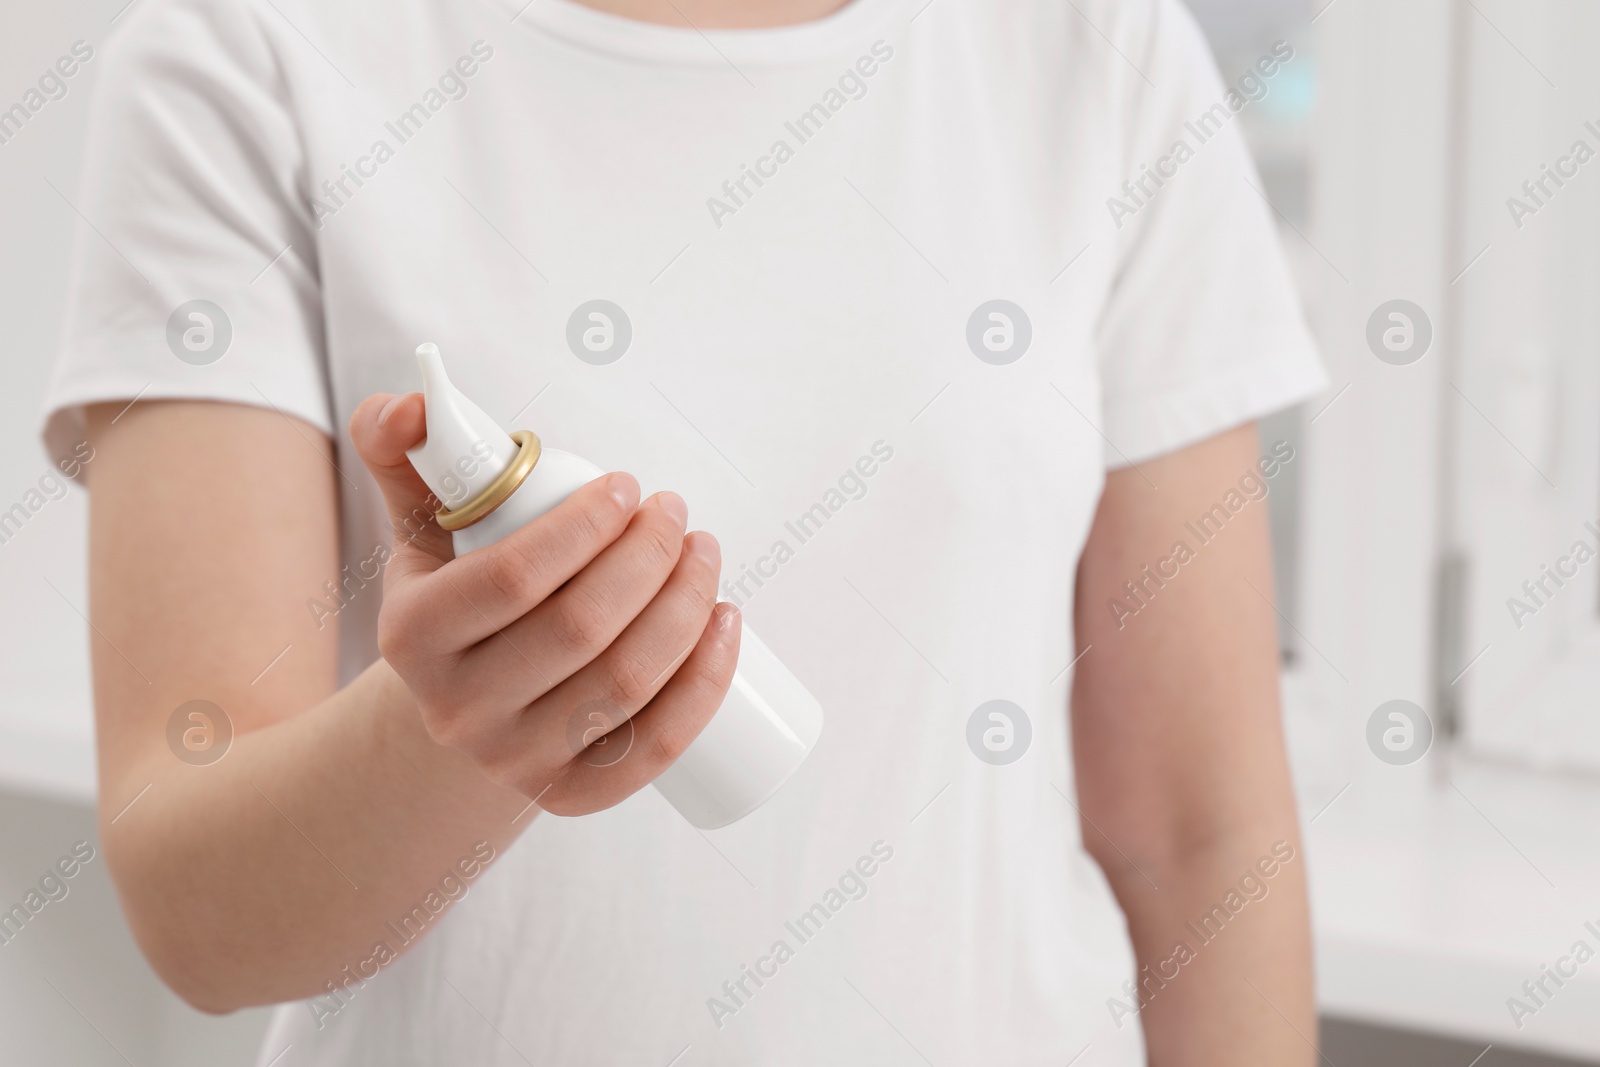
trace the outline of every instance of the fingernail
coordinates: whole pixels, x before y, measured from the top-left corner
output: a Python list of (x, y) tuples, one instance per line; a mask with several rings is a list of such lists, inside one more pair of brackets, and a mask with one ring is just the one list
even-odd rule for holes
[(376, 425), (379, 430), (383, 429), (397, 406), (405, 399), (408, 394), (400, 394), (392, 397), (383, 407), (377, 416)]
[(686, 538), (688, 548), (691, 553), (709, 563), (713, 570), (719, 569), (721, 559), (720, 546), (715, 537), (704, 531), (696, 531)]
[(656, 499), (658, 506), (675, 518), (680, 525), (686, 525), (688, 515), (687, 506), (683, 499), (675, 493), (669, 491), (658, 494)]
[(732, 630), (740, 613), (738, 608), (730, 602), (719, 602), (716, 608), (717, 618), (715, 622), (716, 629), (721, 633), (727, 633)]
[(630, 512), (635, 508), (638, 500), (638, 490), (637, 483), (628, 475), (620, 472), (609, 475), (607, 479), (607, 490), (612, 497), (623, 510)]

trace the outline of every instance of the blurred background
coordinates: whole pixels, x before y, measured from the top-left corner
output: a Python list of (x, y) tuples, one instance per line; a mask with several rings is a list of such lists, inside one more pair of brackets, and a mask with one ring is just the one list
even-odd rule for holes
[[(1300, 452), (1270, 496), (1278, 564), (1284, 700), (1311, 870), (1325, 1064), (1420, 1067), (1600, 1064), (1600, 962), (1572, 962), (1576, 942), (1600, 949), (1600, 458), (1600, 113), (1600, 5), (1584, 0), (1190, 0), (1231, 83), (1282, 39), (1296, 54), (1244, 115), (1269, 199), (1334, 381), (1328, 393), (1262, 431)], [(57, 480), (35, 436), (38, 408), (59, 332), (88, 99), (97, 70), (91, 61), (19, 132), (0, 126), (0, 314), (13, 378), (0, 393), (0, 512), (22, 502), (0, 533), (0, 901), (16, 901), (79, 840), (95, 844), (93, 751), (86, 649), (84, 493)], [(134, 948), (98, 854), (22, 938), (0, 946), (0, 1027), (9, 1063), (201, 1065), (253, 1063), (266, 1012), (211, 1018), (191, 1011), (160, 985)], [(0, 40), (0, 99), (10, 104), (78, 40), (101, 45), (129, 0), (10, 3)]]

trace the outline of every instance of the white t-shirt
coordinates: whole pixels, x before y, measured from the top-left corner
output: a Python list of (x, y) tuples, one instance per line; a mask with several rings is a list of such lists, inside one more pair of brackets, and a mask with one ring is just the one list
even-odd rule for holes
[[(1042, 1064), (1142, 1063), (1136, 1020), (1111, 1021), (1132, 961), (1121, 914), (1079, 841), (1065, 728), (1075, 568), (1108, 467), (1140, 462), (1304, 398), (1323, 384), (1234, 112), (1197, 28), (1177, 0), (856, 0), (830, 18), (793, 28), (705, 33), (620, 20), (559, 0), (148, 0), (130, 9), (101, 62), (73, 299), (45, 432), (53, 454), (70, 451), (87, 401), (194, 396), (278, 407), (337, 438), (345, 560), (359, 569), (386, 534), (379, 499), (343, 429), (367, 393), (417, 388), (413, 347), (437, 340), (460, 387), (506, 424), (688, 499), (692, 521), (722, 540), (726, 594), (824, 706), (828, 724), (811, 759), (774, 799), (732, 828), (698, 834), (651, 789), (585, 819), (539, 818), (412, 950), (339, 999), (281, 1007), (261, 1058), (277, 1065), (739, 1065)], [(338, 613), (346, 678), (374, 658), (375, 594)], [(1012, 703), (1008, 720), (974, 712), (995, 699)]]

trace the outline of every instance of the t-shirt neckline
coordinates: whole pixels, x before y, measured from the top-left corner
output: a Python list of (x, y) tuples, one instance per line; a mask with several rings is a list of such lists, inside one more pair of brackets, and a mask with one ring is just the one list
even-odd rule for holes
[(823, 18), (793, 25), (751, 29), (697, 29), (687, 25), (676, 27), (616, 16), (569, 0), (503, 0), (501, 5), (513, 13), (515, 21), (581, 47), (619, 57), (678, 64), (779, 64), (829, 57), (858, 46), (866, 34), (885, 24), (905, 0), (854, 0)]

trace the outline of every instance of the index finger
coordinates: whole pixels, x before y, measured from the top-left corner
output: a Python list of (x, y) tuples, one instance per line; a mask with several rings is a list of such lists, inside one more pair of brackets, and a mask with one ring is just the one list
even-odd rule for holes
[(588, 482), (556, 507), (496, 543), (471, 552), (439, 568), (423, 580), (434, 588), (422, 594), (441, 604), (459, 603), (468, 609), (435, 620), (452, 648), (466, 648), (510, 625), (539, 604), (579, 572), (622, 534), (639, 503), (639, 485), (632, 476), (618, 471)]

